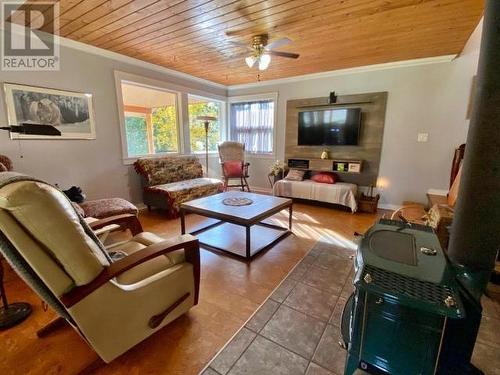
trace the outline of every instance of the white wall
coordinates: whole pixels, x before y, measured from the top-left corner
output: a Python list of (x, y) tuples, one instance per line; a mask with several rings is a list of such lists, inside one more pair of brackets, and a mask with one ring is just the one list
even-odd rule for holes
[[(294, 81), (284, 79), (279, 82), (265, 82), (244, 87), (229, 88), (229, 97), (264, 92), (278, 92), (277, 147), (275, 158), (267, 159), (249, 159), (252, 164), (250, 184), (260, 188), (270, 188), (265, 175), (274, 159), (283, 159), (286, 116), (286, 101), (294, 99), (328, 96), (330, 91), (335, 91), (338, 95), (385, 91), (389, 92), (379, 177), (385, 180), (387, 185), (381, 192), (381, 203), (387, 205), (400, 205), (403, 200), (426, 201), (425, 193), (430, 188), (447, 190), (452, 157), (454, 148), (465, 141), (468, 127), (466, 116), (472, 79), (475, 74), (477, 66), (480, 32), (479, 27), (473, 34), (461, 56), (450, 62), (394, 68), (384, 70), (360, 72), (342, 75)], [(417, 143), (417, 132), (429, 132), (429, 139), (428, 143)]]
[[(122, 197), (135, 202), (142, 202), (138, 176), (131, 165), (123, 165), (119, 120), (114, 77), (115, 70), (134, 74), (165, 82), (219, 95), (226, 96), (227, 90), (223, 87), (207, 84), (154, 68), (147, 68), (146, 64), (136, 65), (112, 58), (82, 51), (78, 49), (62, 46), (60, 59), (61, 69), (56, 72), (12, 72), (0, 71), (0, 84), (7, 82), (38, 86), (89, 93), (93, 94), (93, 98), (97, 138), (93, 140), (10, 140), (8, 132), (0, 131), (0, 153), (9, 156), (13, 161), (16, 170), (59, 185), (65, 189), (73, 185), (81, 186), (90, 198), (113, 197)], [(3, 90), (0, 90), (0, 124), (7, 124), (7, 118)], [(216, 169), (215, 159), (212, 168)]]

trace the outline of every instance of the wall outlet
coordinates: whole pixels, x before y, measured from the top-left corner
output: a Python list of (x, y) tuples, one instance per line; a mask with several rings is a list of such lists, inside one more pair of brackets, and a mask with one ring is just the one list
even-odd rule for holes
[(417, 140), (417, 142), (428, 142), (428, 138), (429, 134), (427, 133), (418, 133)]

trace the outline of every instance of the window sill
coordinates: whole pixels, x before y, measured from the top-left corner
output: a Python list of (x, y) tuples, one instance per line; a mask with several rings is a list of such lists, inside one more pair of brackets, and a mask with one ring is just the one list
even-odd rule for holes
[(182, 155), (182, 154), (175, 152), (171, 152), (173, 153), (165, 153), (150, 155), (151, 154), (145, 155), (140, 155), (132, 157), (127, 157), (122, 159), (124, 165), (131, 165), (136, 161), (139, 159), (150, 159), (159, 158), (167, 156), (177, 156)]
[(274, 160), (275, 158), (275, 154), (273, 153), (245, 153), (245, 157), (247, 158), (264, 159), (270, 159)]
[[(218, 157), (218, 151), (209, 151), (208, 154), (209, 157)], [(194, 155), (199, 156), (205, 156), (205, 151), (196, 151), (191, 153)]]
[[(151, 159), (164, 157), (169, 156), (186, 156), (190, 155), (195, 156), (199, 158), (204, 158), (205, 154), (205, 152), (194, 152), (186, 154), (176, 153), (166, 153), (151, 155), (139, 155), (134, 157), (130, 157), (124, 158), (122, 160), (124, 165), (132, 165), (136, 160), (141, 159)], [(208, 153), (209, 158), (218, 158), (219, 156), (218, 152), (213, 151)]]

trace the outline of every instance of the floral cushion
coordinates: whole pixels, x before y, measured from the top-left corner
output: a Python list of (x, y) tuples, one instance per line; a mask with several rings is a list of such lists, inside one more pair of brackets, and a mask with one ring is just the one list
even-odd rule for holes
[(13, 167), (12, 162), (10, 158), (4, 155), (0, 155), (0, 164), (2, 164), (0, 172), (1, 171), (12, 171), (13, 169)]
[(167, 157), (146, 159), (138, 159), (134, 164), (135, 170), (145, 178), (148, 186), (161, 185), (186, 180), (194, 179), (202, 177), (203, 173), (202, 167), (198, 160), (198, 158), (194, 156), (171, 156)]
[(171, 213), (174, 216), (178, 214), (181, 204), (188, 201), (222, 192), (223, 184), (220, 180), (211, 178), (196, 178), (188, 180), (165, 184), (153, 186), (147, 188), (148, 191), (167, 195), (166, 196), (169, 201)]
[(138, 210), (136, 206), (124, 199), (120, 198), (107, 198), (105, 199), (92, 200), (81, 203), (80, 206), (84, 212), (84, 217), (93, 217), (99, 219), (122, 214), (131, 214), (138, 215)]

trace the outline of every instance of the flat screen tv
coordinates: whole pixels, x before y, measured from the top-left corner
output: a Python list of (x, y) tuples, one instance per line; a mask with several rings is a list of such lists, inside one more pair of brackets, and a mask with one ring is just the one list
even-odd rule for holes
[(299, 112), (298, 137), (298, 145), (358, 145), (359, 133), (361, 121), (361, 108), (346, 108), (342, 109), (330, 109), (310, 111)]

